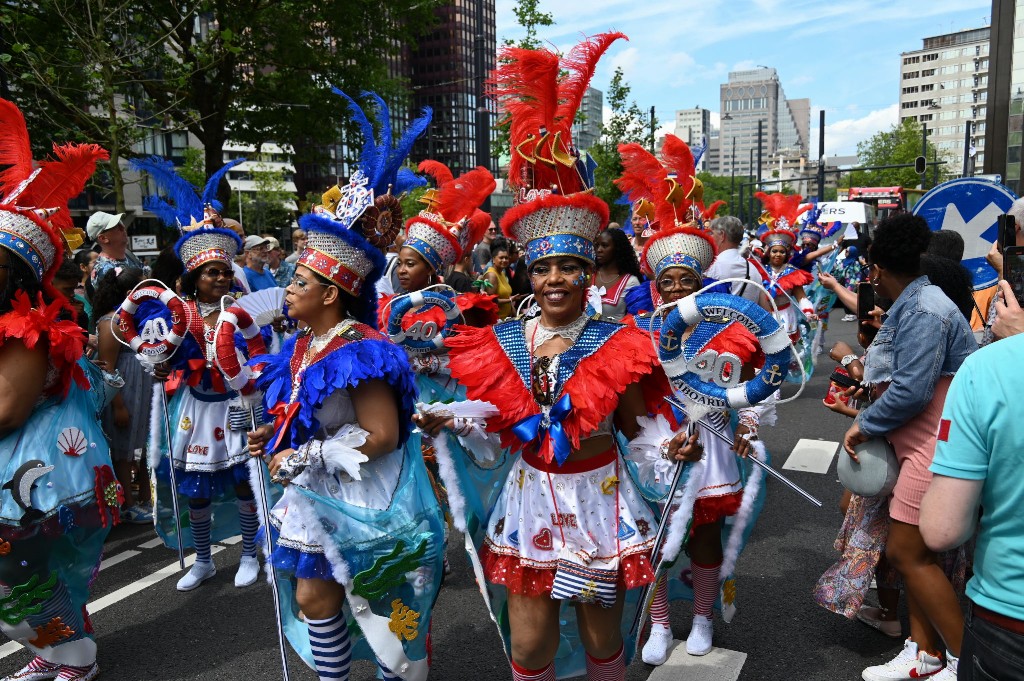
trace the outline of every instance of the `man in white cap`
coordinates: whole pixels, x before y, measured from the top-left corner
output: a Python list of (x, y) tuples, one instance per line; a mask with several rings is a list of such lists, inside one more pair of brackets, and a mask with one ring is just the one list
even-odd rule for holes
[(266, 267), (268, 255), (269, 240), (264, 237), (253, 235), (245, 237), (244, 244), (244, 250), (246, 258), (246, 264), (243, 268), (248, 285), (252, 292), (276, 287), (277, 283), (271, 273)]
[(288, 286), (295, 273), (295, 264), (285, 261), (283, 250), (278, 239), (272, 236), (265, 236), (268, 242), (268, 251), (267, 268), (275, 280), (277, 286), (283, 288)]
[(93, 288), (104, 274), (115, 267), (143, 269), (143, 264), (137, 257), (128, 250), (128, 238), (126, 228), (121, 220), (123, 213), (114, 214), (98, 211), (89, 218), (86, 229), (89, 238), (100, 246), (100, 251), (91, 275), (90, 282)]

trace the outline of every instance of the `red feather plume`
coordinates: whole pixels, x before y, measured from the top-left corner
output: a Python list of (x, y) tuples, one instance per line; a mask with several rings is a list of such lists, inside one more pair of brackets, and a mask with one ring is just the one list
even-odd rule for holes
[(34, 168), (29, 136), (24, 117), (16, 105), (9, 101), (0, 98), (0, 165), (8, 166), (0, 174), (0, 187), (5, 196), (16, 188), (18, 184), (30, 176)]
[[(785, 219), (791, 229), (797, 226), (797, 218), (810, 208), (809, 204), (800, 209), (803, 197), (797, 194), (787, 195), (780, 192), (769, 194), (762, 192), (757, 192), (753, 195), (761, 201), (766, 211), (776, 220)], [(776, 225), (774, 229), (780, 229), (782, 225)]]
[(418, 172), (427, 174), (433, 178), (438, 188), (445, 184), (454, 180), (454, 177), (450, 169), (444, 164), (438, 161), (428, 159), (421, 162), (418, 166)]
[(489, 226), (492, 220), (490, 214), (479, 209), (476, 209), (467, 221), (465, 228), (469, 230), (469, 236), (467, 242), (467, 250), (471, 250), (482, 241)]
[(489, 170), (481, 165), (459, 176), (458, 180), (453, 180), (440, 187), (437, 198), (439, 211), (444, 219), (450, 222), (458, 222), (472, 214), (494, 190), (496, 186), (495, 179)]
[(618, 145), (618, 150), (623, 166), (623, 175), (614, 181), (619, 190), (628, 195), (633, 202), (642, 199), (648, 200), (656, 204), (664, 198), (665, 180), (667, 176), (667, 171), (658, 159), (639, 143), (628, 143)]
[(717, 200), (701, 211), (701, 218), (706, 221), (714, 219), (719, 209), (727, 203), (723, 200)]
[(595, 71), (597, 63), (612, 44), (619, 39), (629, 40), (627, 36), (620, 32), (608, 32), (585, 39), (571, 50), (561, 62), (561, 68), (568, 73), (560, 89), (560, 102), (557, 107), (556, 118), (560, 129), (568, 131), (571, 127), (583, 98)]
[(59, 207), (59, 211), (50, 218), (51, 224), (61, 229), (70, 230), (74, 227), (71, 217), (66, 209), (67, 202), (80, 193), (95, 170), (96, 163), (110, 158), (108, 152), (97, 144), (69, 144), (59, 146), (55, 144), (53, 150), (58, 160), (48, 160), (40, 163), (41, 170), (38, 176), (31, 182), (24, 195), (28, 198), (18, 200), (23, 205), (30, 205), (42, 208)]

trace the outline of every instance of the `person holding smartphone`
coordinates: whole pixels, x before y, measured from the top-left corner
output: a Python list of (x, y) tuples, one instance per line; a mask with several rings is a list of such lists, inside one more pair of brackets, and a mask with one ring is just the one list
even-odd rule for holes
[(958, 308), (922, 274), (921, 258), (932, 235), (926, 222), (918, 216), (898, 214), (880, 222), (869, 250), (870, 280), (877, 295), (894, 300), (868, 351), (863, 381), (877, 396), (859, 415), (844, 437), (844, 449), (856, 460), (855, 447), (873, 437), (886, 437), (892, 444), (901, 468), (889, 509), (891, 524), (885, 554), (904, 581), (910, 613), (910, 636), (900, 654), (890, 662), (863, 670), (864, 681), (876, 681), (930, 675), (935, 679), (955, 679), (964, 624), (955, 592), (932, 551), (924, 544), (918, 525), (921, 500), (931, 481), (930, 465), (946, 391), (955, 372), (977, 346), (969, 326)]

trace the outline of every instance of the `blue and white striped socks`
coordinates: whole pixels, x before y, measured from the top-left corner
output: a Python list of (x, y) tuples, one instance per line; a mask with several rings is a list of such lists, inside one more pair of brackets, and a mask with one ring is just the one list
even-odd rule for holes
[(348, 681), (351, 664), (351, 647), (347, 624), (342, 610), (333, 617), (323, 620), (306, 619), (312, 652), (316, 668), (320, 681)]
[(254, 497), (250, 497), (246, 499), (241, 497), (237, 499), (237, 505), (242, 538), (242, 556), (251, 557), (256, 557), (256, 544), (255, 539), (259, 526), (259, 522), (256, 511), (256, 506)]
[(209, 500), (202, 500), (201, 505), (197, 505), (194, 501), (189, 500), (189, 518), (196, 554), (196, 562), (203, 562), (208, 563), (212, 562), (211, 549), (211, 504)]

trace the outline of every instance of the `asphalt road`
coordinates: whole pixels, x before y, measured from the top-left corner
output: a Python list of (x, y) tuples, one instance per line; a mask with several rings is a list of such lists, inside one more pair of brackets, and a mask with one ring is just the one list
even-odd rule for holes
[[(280, 680), (281, 676), (270, 589), (263, 580), (243, 590), (232, 586), (240, 546), (227, 546), (213, 557), (219, 571), (216, 577), (191, 593), (177, 593), (176, 552), (153, 545), (150, 527), (120, 526), (113, 530), (104, 555), (108, 562), (95, 584), (92, 602), (105, 605), (94, 617), (103, 679), (142, 681), (181, 681), (192, 679), (235, 681)], [(809, 596), (815, 581), (836, 558), (832, 545), (842, 519), (837, 506), (841, 493), (833, 462), (828, 474), (785, 471), (786, 475), (824, 502), (820, 510), (776, 481), (768, 482), (768, 501), (738, 566), (738, 612), (730, 625), (717, 621), (714, 645), (748, 654), (740, 680), (859, 679), (862, 667), (883, 662), (897, 653), (902, 643), (818, 607)], [(455, 570), (442, 591), (434, 617), (432, 680), (463, 681), (510, 679), (508, 666), (457, 540), (453, 538), (450, 559)], [(799, 438), (839, 441), (849, 422), (821, 406), (830, 362), (824, 356), (822, 365), (800, 398), (779, 408), (779, 425), (762, 432), (776, 467), (780, 469)], [(690, 619), (689, 603), (671, 606), (676, 638), (686, 638)], [(28, 652), (0, 648), (0, 670), (13, 671), (29, 660)], [(290, 654), (291, 681), (314, 681), (317, 676), (295, 656)], [(854, 324), (834, 321), (829, 338), (853, 341)], [(628, 681), (646, 680), (653, 669), (637, 661), (627, 670)], [(374, 679), (371, 665), (358, 662), (351, 678), (356, 681)]]

